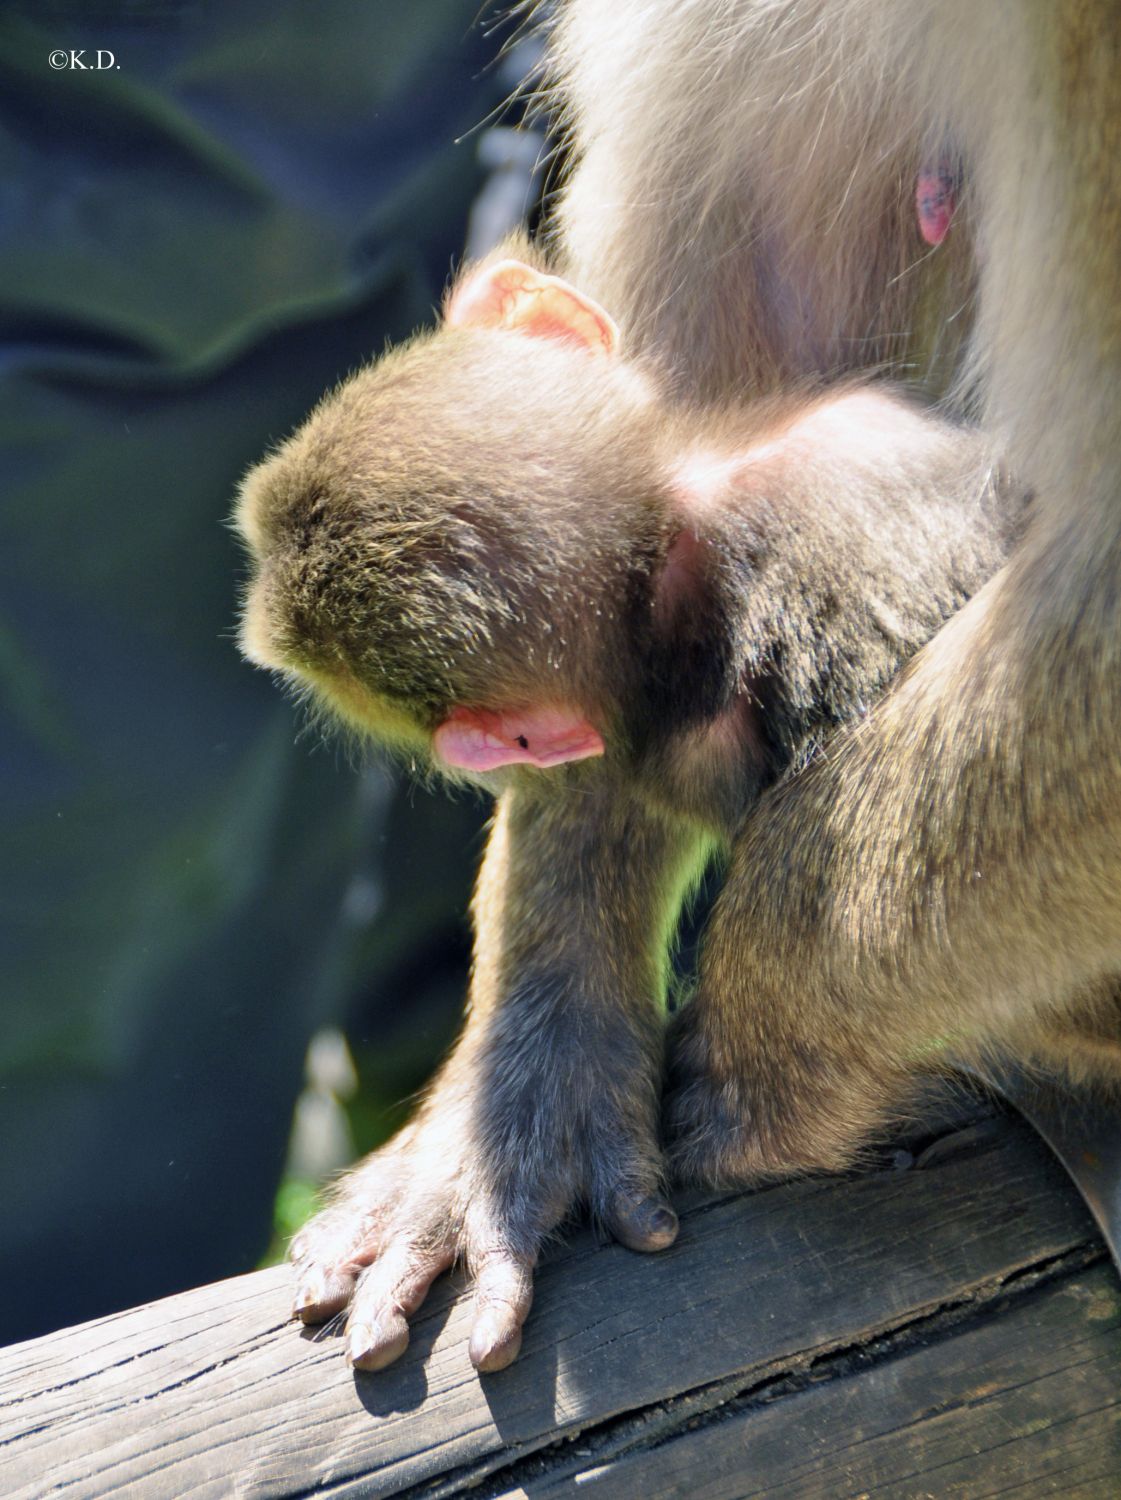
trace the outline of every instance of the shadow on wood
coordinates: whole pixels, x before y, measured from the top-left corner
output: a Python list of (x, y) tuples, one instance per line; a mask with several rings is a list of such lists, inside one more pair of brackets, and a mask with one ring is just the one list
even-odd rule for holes
[(0, 1493), (7, 1497), (352, 1496), (417, 1495), (659, 1497), (861, 1497), (1103, 1496), (1121, 1494), (1121, 1295), (1098, 1234), (1067, 1178), (1024, 1124), (990, 1115), (963, 1126), (960, 1118), (921, 1153), (851, 1178), (807, 1180), (750, 1194), (685, 1200), (679, 1244), (659, 1256), (642, 1257), (576, 1232), (544, 1265), (521, 1359), (508, 1372), (479, 1378), (466, 1359), (470, 1306), (450, 1279), (428, 1299), (402, 1362), (379, 1375), (351, 1372), (337, 1334), (317, 1338), (288, 1321), (289, 1275), (284, 1267), (217, 1284), (0, 1351)]

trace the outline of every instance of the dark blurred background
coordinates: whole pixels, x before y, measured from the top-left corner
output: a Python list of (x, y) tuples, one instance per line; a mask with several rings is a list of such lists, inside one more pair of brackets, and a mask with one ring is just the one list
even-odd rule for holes
[(240, 556), (225, 523), (238, 477), (343, 374), (427, 320), (467, 239), (478, 252), (529, 205), (538, 143), (496, 115), (533, 48), (498, 58), (503, 40), (459, 0), (70, 0), (0, 1), (0, 958), (0, 1280), (5, 1287), (2, 1343), (253, 1268), (306, 1211), (314, 1183), (346, 1157), (385, 1138), (455, 1032), (469, 941), (464, 914), (485, 808), (400, 787), (375, 763), (359, 767), (308, 732), (269, 680), (240, 661), (233, 640)]

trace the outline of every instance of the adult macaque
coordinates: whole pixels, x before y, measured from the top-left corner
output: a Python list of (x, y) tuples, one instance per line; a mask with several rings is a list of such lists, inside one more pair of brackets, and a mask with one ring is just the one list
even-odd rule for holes
[[(657, 1134), (667, 953), (681, 903), (714, 847), (735, 847), (743, 818), (765, 787), (808, 759), (835, 725), (858, 719), (901, 664), (997, 567), (1022, 527), (1024, 501), (994, 474), (986, 444), (871, 385), (701, 410), (668, 407), (658, 375), (620, 354), (618, 329), (601, 306), (540, 268), (501, 258), (470, 274), (452, 294), (442, 329), (391, 354), (329, 395), (303, 428), (246, 479), (237, 517), (255, 564), (242, 627), (246, 654), (305, 686), (348, 723), (426, 767), (483, 784), (500, 799), (475, 898), (477, 941), (467, 1029), (414, 1121), (342, 1183), (334, 1202), (297, 1240), (297, 1312), (312, 1323), (351, 1304), (347, 1344), (354, 1364), (377, 1369), (406, 1347), (407, 1320), (439, 1273), (465, 1255), (478, 1285), (470, 1356), (481, 1370), (499, 1369), (517, 1354), (540, 1242), (576, 1203), (585, 1203), (624, 1244), (648, 1251), (672, 1242), (677, 1223), (664, 1198)], [(714, 934), (720, 952), (750, 940), (733, 903)], [(917, 1056), (931, 1028), (909, 1011)]]
[[(553, 49), (577, 164), (559, 216), (562, 261), (627, 327), (629, 350), (660, 359), (687, 403), (881, 364), (977, 404), (1015, 471), (1032, 484), (1039, 512), (1012, 560), (916, 659), (897, 688), (823, 762), (764, 801), (740, 836), (702, 960), (698, 994), (678, 1028), (672, 1113), (677, 1161), (705, 1178), (739, 1179), (844, 1161), (890, 1106), (916, 1049), (938, 1037), (981, 1051), (999, 1037), (1039, 1051), (1063, 1031), (1066, 996), (1116, 969), (1121, 952), (1121, 178), (1121, 13), (1114, 0), (1010, 0), (995, 5), (936, 0), (693, 0), (568, 0)], [(1114, 1030), (1079, 1053), (1106, 1062), (1121, 1055)]]

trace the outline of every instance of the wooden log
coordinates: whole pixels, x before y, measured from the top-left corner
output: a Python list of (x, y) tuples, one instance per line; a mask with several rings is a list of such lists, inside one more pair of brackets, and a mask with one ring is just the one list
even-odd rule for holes
[(453, 1278), (435, 1290), (415, 1324), (412, 1345), (399, 1365), (375, 1375), (350, 1371), (338, 1336), (316, 1337), (288, 1322), (289, 1274), (282, 1268), (240, 1277), (0, 1351), (0, 1492), (6, 1497), (280, 1497), (426, 1494), (642, 1496), (969, 1496), (1000, 1494), (1121, 1494), (1118, 1289), (1093, 1225), (1065, 1176), (1026, 1126), (1001, 1118), (949, 1134), (912, 1167), (686, 1202), (679, 1244), (660, 1256), (642, 1257), (576, 1232), (546, 1260), (521, 1359), (509, 1372), (479, 1378), (466, 1360), (470, 1305)]
[(881, 1341), (880, 1349), (820, 1362), (810, 1379), (735, 1397), (705, 1421), (658, 1444), (588, 1461), (564, 1479), (546, 1472), (506, 1495), (555, 1496), (572, 1492), (598, 1500), (670, 1500), (683, 1495), (695, 1500), (831, 1500), (844, 1496), (938, 1497), (942, 1500), (980, 1500), (986, 1496), (1115, 1497), (1121, 1490), (1121, 1303), (1112, 1266), (1101, 1264), (987, 1308), (987, 1315), (947, 1329), (929, 1321), (920, 1340)]

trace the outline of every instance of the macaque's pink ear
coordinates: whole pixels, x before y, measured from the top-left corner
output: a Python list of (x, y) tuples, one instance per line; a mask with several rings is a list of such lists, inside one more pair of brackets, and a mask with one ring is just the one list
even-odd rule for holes
[(447, 327), (515, 330), (535, 337), (564, 340), (593, 352), (615, 353), (619, 339), (618, 327), (604, 309), (559, 277), (548, 275), (516, 260), (506, 260), (487, 266), (467, 279), (453, 295), (444, 314)]

